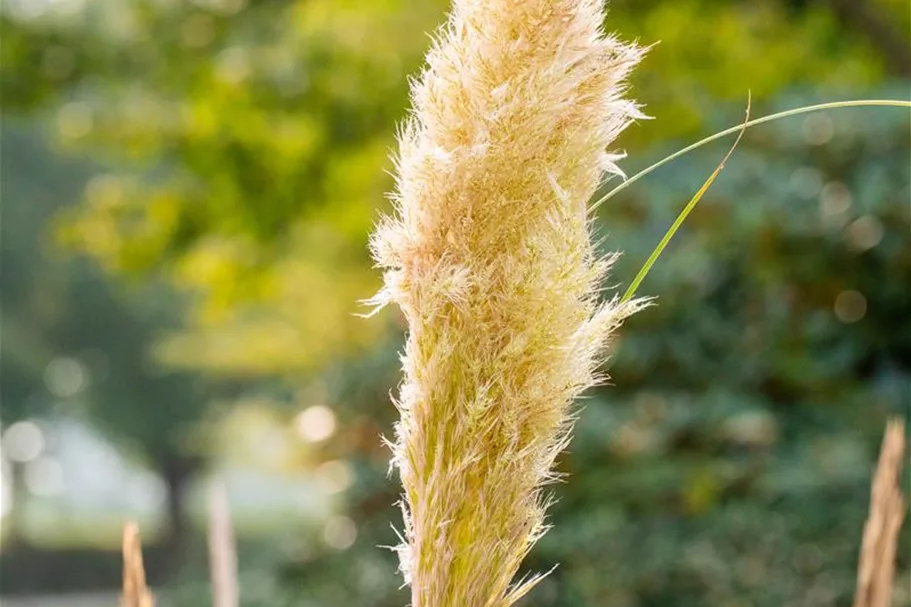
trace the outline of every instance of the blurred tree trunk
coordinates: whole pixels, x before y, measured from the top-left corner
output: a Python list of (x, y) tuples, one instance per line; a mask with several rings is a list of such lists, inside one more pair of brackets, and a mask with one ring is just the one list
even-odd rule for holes
[(165, 459), (160, 469), (167, 487), (167, 495), (166, 510), (168, 530), (163, 542), (168, 566), (168, 574), (173, 575), (179, 570), (184, 561), (186, 548), (188, 544), (187, 537), (192, 531), (189, 517), (185, 507), (186, 491), (193, 473), (198, 467), (191, 459), (177, 456), (172, 456)]
[(24, 464), (10, 460), (8, 469), (10, 477), (9, 484), (11, 494), (3, 497), (10, 500), (8, 512), (3, 522), (4, 538), (4, 549), (9, 550), (17, 548), (26, 543), (22, 531), (22, 516), (25, 510), (25, 504), (27, 497), (27, 489), (24, 482)]

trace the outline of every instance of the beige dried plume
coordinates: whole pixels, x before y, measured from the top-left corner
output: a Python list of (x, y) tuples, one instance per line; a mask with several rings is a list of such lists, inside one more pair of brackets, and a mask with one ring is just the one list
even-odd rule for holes
[(382, 220), (371, 242), (376, 263), (385, 270), (385, 286), (371, 302), (379, 306), (394, 301), (403, 311), (409, 324), (393, 460), (404, 485), (405, 539), (399, 549), (402, 570), (412, 589), (412, 607), (508, 607), (540, 579), (512, 582), (522, 560), (545, 530), (542, 486), (553, 479), (552, 464), (569, 439), (573, 399), (600, 379), (597, 370), (611, 334), (642, 302), (599, 301), (599, 291), (613, 258), (599, 258), (592, 242), (588, 202), (605, 172), (619, 173), (609, 144), (639, 113), (635, 104), (623, 99), (624, 80), (643, 52), (603, 34), (604, 6), (599, 0), (455, 0), (450, 16), (427, 57), (427, 68), (412, 88), (413, 113), (400, 133), (395, 217)]
[(892, 603), (894, 576), (899, 534), (907, 508), (905, 499), (900, 488), (902, 466), (905, 459), (905, 424), (901, 418), (890, 420), (886, 427), (877, 467), (871, 487), (870, 513), (865, 525), (858, 572), (858, 581), (854, 607), (889, 607)]
[(154, 598), (147, 586), (143, 561), (140, 535), (138, 525), (133, 522), (128, 522), (124, 528), (122, 538), (123, 582), (120, 607), (154, 607)]

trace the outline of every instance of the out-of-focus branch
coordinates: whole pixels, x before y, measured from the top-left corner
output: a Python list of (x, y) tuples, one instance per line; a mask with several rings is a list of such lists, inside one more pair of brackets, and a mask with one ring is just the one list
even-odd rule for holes
[(889, 67), (896, 75), (905, 76), (911, 75), (911, 45), (902, 35), (900, 31), (896, 30), (889, 21), (870, 7), (870, 3), (856, 0), (825, 0), (839, 20), (848, 27), (864, 34), (873, 45), (881, 50)]
[(234, 536), (230, 518), (229, 506), (225, 487), (218, 481), (212, 483), (209, 493), (209, 540), (210, 572), (213, 601), (213, 607), (239, 607), (239, 594), (237, 578), (237, 560)]
[(896, 418), (888, 423), (883, 441), (878, 464), (872, 485), (870, 512), (865, 526), (858, 573), (858, 586), (853, 607), (890, 607), (891, 601), (898, 537), (905, 511), (906, 503), (900, 489), (899, 481), (905, 452), (904, 421)]
[(141, 547), (141, 543), (138, 526), (133, 522), (129, 522), (124, 528), (122, 545), (123, 555), (123, 589), (121, 599), (121, 607), (154, 607), (154, 599), (146, 584)]

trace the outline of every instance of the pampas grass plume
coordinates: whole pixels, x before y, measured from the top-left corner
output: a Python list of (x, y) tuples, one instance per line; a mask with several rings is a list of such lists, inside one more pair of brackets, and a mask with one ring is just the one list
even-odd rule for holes
[(393, 301), (405, 314), (410, 329), (403, 357), (404, 380), (396, 403), (402, 415), (397, 427), (393, 461), (404, 487), (405, 536), (399, 550), (402, 571), (412, 590), (412, 607), (509, 607), (541, 578), (513, 581), (521, 562), (546, 527), (544, 485), (554, 479), (553, 462), (569, 439), (573, 399), (600, 379), (596, 373), (610, 338), (623, 319), (641, 307), (642, 301), (599, 300), (599, 290), (613, 259), (598, 257), (591, 239), (588, 203), (605, 172), (619, 173), (609, 144), (639, 113), (635, 104), (623, 99), (624, 80), (643, 52), (602, 33), (604, 7), (599, 0), (456, 0), (449, 18), (428, 54), (426, 71), (412, 85), (413, 112), (400, 134), (394, 216), (382, 220), (370, 243), (377, 264), (384, 269), (385, 286), (371, 302), (379, 306)]

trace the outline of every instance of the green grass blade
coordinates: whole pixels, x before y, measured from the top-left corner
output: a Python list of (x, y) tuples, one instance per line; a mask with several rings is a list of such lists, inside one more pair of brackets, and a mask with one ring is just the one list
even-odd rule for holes
[(738, 145), (749, 123), (749, 117), (752, 104), (748, 98), (745, 121), (740, 127), (739, 135), (727, 153), (713, 172), (687, 204), (664, 235), (636, 276), (621, 299), (621, 303), (627, 301), (632, 298), (641, 283), (647, 275), (651, 268), (687, 217), (708, 190), (720, 173)]
[(747, 120), (742, 124), (711, 135), (664, 158), (631, 177), (611, 190), (593, 204), (592, 209), (595, 209), (621, 191), (660, 167), (700, 147), (723, 137), (737, 133), (738, 137), (722, 161), (687, 204), (664, 235), (641, 268), (621, 299), (623, 303), (634, 297), (638, 288), (677, 231), (701, 199), (718, 176), (740, 141), (746, 129), (760, 124), (797, 115), (830, 109), (849, 107), (884, 107), (911, 108), (911, 102), (898, 100), (857, 100), (826, 103), (792, 109), (749, 121), (749, 101), (747, 111)]
[(911, 101), (895, 100), (856, 100), (852, 101), (832, 102), (796, 108), (751, 120), (743, 124), (731, 127), (707, 137), (680, 150), (664, 158), (623, 181), (592, 204), (592, 210), (594, 210), (620, 192), (660, 167), (684, 155), (718, 139), (738, 133), (744, 129), (781, 119), (803, 114), (831, 109), (851, 107), (883, 107), (906, 108), (911, 109)]

